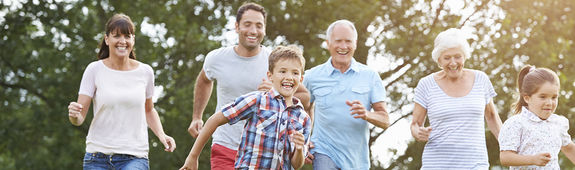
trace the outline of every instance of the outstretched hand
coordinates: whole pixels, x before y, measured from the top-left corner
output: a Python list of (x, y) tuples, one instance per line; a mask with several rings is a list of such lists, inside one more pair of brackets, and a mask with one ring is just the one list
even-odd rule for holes
[(533, 163), (538, 166), (544, 166), (551, 160), (551, 156), (550, 153), (538, 153), (540, 154), (533, 155)]
[(190, 124), (188, 131), (191, 136), (195, 138), (197, 138), (202, 128), (204, 123), (202, 119), (196, 120), (194, 118)]
[[(309, 153), (306, 158), (305, 160), (305, 164), (313, 164), (313, 160), (314, 158), (313, 154), (312, 154), (308, 152)], [(315, 147), (312, 141), (310, 141), (308, 145), (309, 150), (310, 150), (314, 148), (315, 148)]]
[(267, 91), (271, 89), (272, 88), (272, 84), (271, 81), (267, 80), (266, 78), (262, 78), (262, 82), (261, 82), (259, 86), (258, 84), (258, 91)]
[(432, 128), (431, 127), (427, 127), (419, 126), (418, 124), (418, 128), (415, 130), (417, 131), (414, 136), (415, 137), (417, 141), (428, 141)]
[(165, 134), (163, 138), (160, 138), (160, 142), (164, 145), (165, 149), (165, 151), (169, 152), (173, 152), (176, 148), (176, 144), (174, 139), (170, 136), (166, 135)]
[(298, 131), (294, 131), (296, 132), (291, 135), (291, 141), (293, 145), (294, 145), (296, 150), (300, 150), (304, 148), (305, 142), (304, 135)]
[(80, 118), (82, 118), (81, 111), (82, 113), (83, 106), (80, 104), (76, 102), (70, 102), (69, 106), (68, 107), (69, 113), (69, 117), (77, 119)]
[(199, 159), (195, 158), (188, 156), (185, 161), (185, 164), (178, 170), (197, 170), (198, 168), (198, 160)]
[(350, 106), (351, 115), (355, 115), (352, 117), (356, 118), (360, 118), (366, 120), (367, 120), (368, 116), (370, 112), (366, 110), (366, 109), (361, 102), (357, 100), (349, 101), (346, 100), (346, 104), (349, 106)]

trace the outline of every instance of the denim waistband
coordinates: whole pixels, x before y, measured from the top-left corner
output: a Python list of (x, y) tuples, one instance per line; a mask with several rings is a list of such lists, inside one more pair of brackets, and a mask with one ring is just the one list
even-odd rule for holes
[(87, 152), (86, 154), (88, 154), (94, 157), (99, 158), (111, 158), (109, 157), (116, 158), (136, 158), (136, 156), (127, 154), (105, 154), (100, 152), (92, 153)]

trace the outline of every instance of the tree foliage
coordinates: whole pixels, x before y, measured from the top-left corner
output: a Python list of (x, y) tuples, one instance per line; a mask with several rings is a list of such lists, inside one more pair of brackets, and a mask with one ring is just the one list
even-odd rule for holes
[[(0, 2), (0, 92), (0, 135), (4, 140), (0, 140), (0, 166), (4, 169), (80, 169), (84, 152), (86, 135), (92, 115), (90, 111), (87, 122), (79, 127), (72, 126), (67, 119), (67, 104), (76, 99), (81, 77), (86, 66), (96, 59), (98, 44), (102, 41), (105, 22), (115, 13), (125, 13), (135, 22), (137, 30), (135, 47), (138, 60), (151, 64), (156, 74), (156, 84), (161, 94), (156, 103), (165, 131), (176, 139), (179, 148), (173, 153), (166, 153), (154, 135), (150, 133), (150, 165), (152, 169), (174, 169), (181, 166), (194, 141), (187, 133), (186, 129), (191, 121), (194, 81), (202, 66), (204, 58), (208, 51), (236, 42), (229, 42), (221, 35), (234, 29), (226, 26), (243, 2), (229, 1), (162, 0), (156, 1), (33, 1)], [(570, 113), (575, 105), (570, 99), (574, 89), (571, 73), (575, 72), (573, 50), (575, 15), (575, 2), (564, 0), (532, 1), (528, 0), (505, 1), (467, 0), (456, 3), (445, 0), (378, 1), (374, 0), (354, 1), (333, 0), (319, 1), (280, 0), (276, 1), (254, 1), (265, 7), (268, 12), (265, 45), (296, 44), (303, 48), (307, 69), (327, 61), (329, 55), (325, 47), (325, 30), (330, 23), (338, 19), (347, 19), (354, 22), (359, 33), (358, 46), (355, 59), (363, 63), (386, 63), (373, 66), (379, 70), (388, 92), (390, 113), (398, 118), (391, 122), (410, 121), (414, 88), (421, 77), (440, 70), (430, 56), (435, 36), (450, 27), (461, 27), (477, 35), (469, 41), (474, 50), (465, 67), (484, 71), (489, 75), (498, 95), (494, 99), (503, 121), (511, 114), (510, 104), (515, 100), (515, 77), (522, 65), (531, 64), (556, 70), (561, 78), (561, 96), (556, 113), (566, 116), (572, 126), (575, 121)], [(385, 167), (376, 160), (372, 160), (372, 169), (418, 169), (421, 165), (421, 155), (424, 143), (410, 142), (405, 153), (397, 152)], [(499, 165), (498, 145), (494, 136), (486, 132), (490, 163), (493, 167)], [(209, 169), (209, 145), (200, 158), (200, 169)], [(212, 97), (204, 114), (204, 120), (215, 111), (216, 100)], [(378, 128), (372, 128), (370, 144), (387, 131)], [(574, 166), (563, 155), (561, 161), (562, 169)], [(372, 150), (372, 153), (389, 151)]]

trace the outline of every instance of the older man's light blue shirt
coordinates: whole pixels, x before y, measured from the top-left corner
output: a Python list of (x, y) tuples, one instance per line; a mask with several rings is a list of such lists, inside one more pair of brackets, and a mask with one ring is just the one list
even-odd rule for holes
[(352, 59), (350, 68), (343, 73), (333, 67), (331, 57), (328, 61), (305, 72), (304, 85), (310, 91), (311, 97), (311, 102), (315, 102), (314, 119), (314, 125), (311, 139), (316, 148), (311, 150), (312, 154), (316, 152), (329, 156), (341, 169), (370, 169), (368, 140), (369, 138), (369, 129), (368, 122), (360, 118), (355, 118), (351, 115), (350, 107), (344, 102), (348, 101), (359, 100), (365, 106), (367, 110), (371, 110), (371, 104), (384, 101), (386, 92), (378, 73), (370, 69), (365, 65), (359, 63)]

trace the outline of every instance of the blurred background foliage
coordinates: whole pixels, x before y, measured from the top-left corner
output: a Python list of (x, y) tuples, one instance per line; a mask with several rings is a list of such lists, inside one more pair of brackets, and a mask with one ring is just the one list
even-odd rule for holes
[[(194, 141), (186, 131), (191, 119), (194, 81), (202, 66), (205, 55), (211, 50), (236, 43), (233, 27), (236, 10), (244, 2), (212, 0), (154, 0), (118, 1), (54, 0), (2, 0), (0, 4), (0, 163), (1, 169), (81, 169), (85, 145), (85, 138), (92, 116), (91, 110), (85, 124), (79, 127), (69, 124), (67, 116), (67, 104), (76, 100), (82, 72), (89, 63), (96, 60), (97, 48), (103, 37), (105, 21), (115, 13), (125, 13), (135, 22), (137, 30), (135, 46), (138, 60), (150, 64), (156, 72), (157, 99), (156, 108), (159, 112), (165, 131), (176, 139), (178, 147), (174, 153), (165, 153), (155, 136), (150, 132), (150, 169), (175, 169), (181, 166)], [(348, 19), (356, 24), (359, 36), (355, 59), (379, 71), (387, 90), (388, 105), (393, 125), (387, 130), (372, 128), (370, 145), (374, 146), (379, 141), (384, 143), (395, 136), (382, 137), (390, 131), (410, 132), (405, 124), (410, 122), (413, 103), (413, 90), (419, 79), (440, 69), (431, 58), (434, 37), (440, 32), (452, 27), (462, 28), (473, 35), (469, 41), (474, 50), (470, 59), (466, 60), (466, 67), (483, 71), (489, 75), (498, 95), (494, 99), (502, 120), (511, 115), (511, 104), (516, 98), (515, 78), (519, 69), (527, 63), (556, 70), (561, 79), (561, 95), (556, 113), (567, 117), (573, 127), (575, 104), (571, 99), (575, 87), (575, 63), (574, 52), (575, 28), (575, 0), (414, 0), (392, 1), (367, 0), (357, 1), (333, 0), (312, 1), (296, 0), (275, 0), (271, 1), (253, 1), (264, 6), (268, 13), (265, 45), (296, 44), (302, 48), (307, 61), (306, 68), (310, 68), (326, 61), (329, 56), (324, 44), (325, 30), (330, 23), (338, 19)], [(405, 144), (406, 149), (372, 150), (372, 169), (420, 169), (423, 143), (408, 139)], [(497, 140), (486, 129), (490, 163), (493, 169), (500, 169), (499, 154)], [(200, 157), (200, 169), (209, 169), (209, 145)], [(204, 119), (213, 113), (216, 100), (212, 97), (205, 112)], [(561, 154), (561, 168), (569, 169), (575, 166)], [(571, 127), (569, 134), (575, 135), (575, 129)], [(392, 156), (377, 157), (376, 153)], [(312, 169), (308, 164), (303, 169)]]

